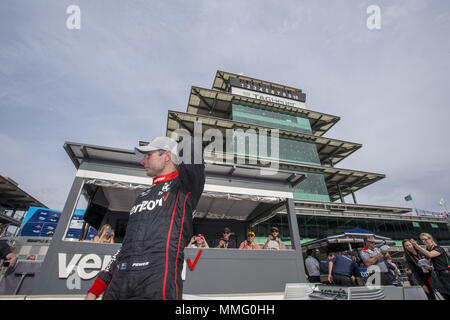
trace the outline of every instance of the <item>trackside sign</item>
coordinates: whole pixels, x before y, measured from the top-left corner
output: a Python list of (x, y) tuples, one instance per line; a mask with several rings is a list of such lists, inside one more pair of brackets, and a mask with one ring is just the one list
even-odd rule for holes
[[(67, 253), (58, 253), (58, 277), (61, 279), (67, 279), (70, 277), (76, 276), (78, 278), (84, 280), (88, 280), (92, 279), (97, 276), (98, 272), (102, 270), (106, 269), (112, 258), (112, 255), (105, 255), (102, 257), (96, 254), (91, 253), (89, 254), (73, 254), (69, 259)], [(183, 269), (181, 278), (185, 281), (186, 271), (186, 260), (183, 265)], [(196, 264), (198, 257), (195, 262)]]
[(99, 255), (95, 254), (74, 254), (69, 260), (66, 253), (58, 253), (58, 277), (62, 279), (66, 279), (72, 274), (74, 270), (79, 277), (84, 280), (88, 280), (93, 278), (97, 275), (99, 271), (105, 269), (111, 260), (111, 255), (104, 255), (102, 260)]

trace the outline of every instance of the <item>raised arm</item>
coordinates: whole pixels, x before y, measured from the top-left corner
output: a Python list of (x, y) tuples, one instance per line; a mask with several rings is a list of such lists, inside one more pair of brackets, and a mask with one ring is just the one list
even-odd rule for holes
[(412, 239), (411, 242), (416, 250), (417, 250), (423, 253), (428, 258), (433, 258), (437, 257), (441, 255), (441, 252), (437, 251), (438, 250), (433, 250), (429, 251), (425, 249), (418, 245), (416, 241)]
[[(197, 204), (203, 191), (205, 182), (205, 168), (203, 156), (203, 149), (201, 142), (195, 143), (192, 138), (189, 146), (187, 143), (180, 143), (180, 160), (183, 160), (178, 166), (179, 177), (183, 188), (184, 188), (189, 192), (191, 192), (191, 200), (194, 206)], [(186, 152), (190, 153), (190, 157), (184, 154)]]
[[(361, 255), (364, 263), (366, 267), (368, 267), (374, 264), (379, 258), (383, 258), (385, 256), (381, 253), (378, 253), (378, 254), (374, 256), (369, 258), (364, 254)], [(366, 257), (366, 259), (365, 259), (362, 257)]]

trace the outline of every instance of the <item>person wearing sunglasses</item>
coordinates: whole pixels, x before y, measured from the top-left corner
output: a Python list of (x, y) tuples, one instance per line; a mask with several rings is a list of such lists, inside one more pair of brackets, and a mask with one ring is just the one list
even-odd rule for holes
[(223, 230), (222, 234), (222, 238), (220, 238), (219, 242), (216, 248), (236, 248), (236, 245), (234, 240), (230, 238), (231, 236), (231, 230), (227, 227)]
[(239, 249), (256, 250), (261, 250), (260, 245), (254, 242), (255, 238), (255, 233), (251, 231), (249, 231), (247, 235), (247, 240), (243, 241), (240, 245)]
[(369, 236), (364, 239), (364, 246), (360, 252), (360, 256), (362, 260), (366, 267), (371, 267), (369, 266), (375, 265), (379, 268), (381, 285), (392, 285), (392, 281), (388, 273), (389, 271), (385, 261), (385, 257), (381, 249), (375, 246), (376, 242), (374, 236)]

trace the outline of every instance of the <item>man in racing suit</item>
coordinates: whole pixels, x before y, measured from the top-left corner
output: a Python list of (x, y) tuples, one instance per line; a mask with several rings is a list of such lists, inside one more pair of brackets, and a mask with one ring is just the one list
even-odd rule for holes
[[(191, 159), (176, 166), (179, 160), (176, 142), (168, 137), (158, 137), (151, 141), (148, 146), (135, 148), (136, 154), (144, 157), (141, 162), (149, 176), (154, 177), (152, 186), (138, 196), (131, 210), (124, 239), (121, 248), (113, 257), (107, 268), (99, 273), (85, 299), (95, 299), (104, 291), (103, 299), (146, 299), (173, 300), (182, 298), (183, 285), (181, 276), (184, 260), (184, 255), (183, 251), (193, 232), (192, 217), (203, 190), (205, 178), (201, 144), (196, 151), (201, 157), (194, 158), (194, 146), (192, 146)], [(201, 163), (194, 163), (200, 159)]]

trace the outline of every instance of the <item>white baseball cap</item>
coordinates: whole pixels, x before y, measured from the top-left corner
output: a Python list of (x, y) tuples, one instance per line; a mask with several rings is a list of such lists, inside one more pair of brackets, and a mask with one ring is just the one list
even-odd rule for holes
[(135, 153), (139, 158), (143, 158), (147, 152), (157, 150), (164, 150), (172, 152), (172, 161), (177, 165), (179, 160), (178, 151), (178, 143), (172, 139), (168, 137), (164, 136), (159, 136), (161, 137), (154, 138), (148, 145), (135, 147)]

